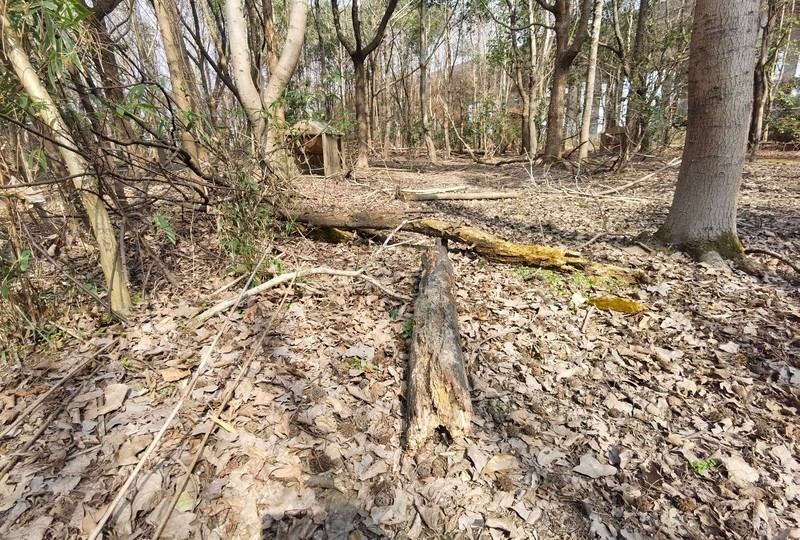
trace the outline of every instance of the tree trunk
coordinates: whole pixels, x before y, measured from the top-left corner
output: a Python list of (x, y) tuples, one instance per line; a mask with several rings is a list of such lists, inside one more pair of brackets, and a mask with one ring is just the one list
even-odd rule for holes
[(345, 35), (341, 24), (338, 0), (331, 0), (333, 19), (338, 39), (348, 53), (353, 63), (355, 75), (355, 104), (359, 143), (357, 160), (355, 165), (356, 169), (368, 169), (369, 133), (366, 93), (366, 80), (364, 68), (365, 59), (378, 47), (382, 39), (389, 21), (397, 5), (398, 0), (389, 0), (378, 27), (371, 41), (363, 46), (358, 0), (352, 0), (351, 15), (354, 37), (353, 42)]
[(408, 365), (408, 386), (406, 403), (408, 420), (406, 447), (411, 454), (422, 448), (427, 440), (434, 435), (437, 429), (445, 428), (451, 437), (469, 436), (473, 412), (458, 325), (458, 316), (453, 292), (454, 286), (453, 269), (445, 247), (439, 239), (423, 256), (423, 273), (420, 281), (419, 292), (414, 308), (414, 325)]
[(434, 164), (438, 163), (436, 148), (430, 133), (428, 114), (428, 86), (427, 81), (428, 61), (426, 21), (426, 0), (421, 0), (419, 13), (420, 19), (420, 48), (419, 52), (420, 78), (419, 82), (420, 94), (421, 125), (424, 141), (427, 149), (428, 159), (430, 163)]
[(184, 126), (180, 134), (182, 147), (195, 161), (200, 162), (201, 151), (188, 125), (192, 121), (180, 113), (200, 115), (201, 111), (200, 100), (195, 79), (189, 63), (181, 29), (181, 17), (175, 0), (154, 0), (154, 6), (169, 71), (173, 98), (179, 110), (178, 119)]
[(75, 144), (54, 101), (41, 82), (27, 55), (22, 49), (13, 34), (5, 14), (0, 14), (0, 31), (4, 36), (6, 57), (25, 91), (34, 103), (37, 103), (36, 112), (43, 122), (51, 128), (54, 141), (59, 144), (59, 151), (76, 188), (79, 192), (97, 242), (101, 266), (104, 274), (112, 309), (117, 310), (125, 310), (131, 307), (131, 300), (125, 277), (126, 271), (119, 256), (115, 233), (106, 208), (98, 195), (97, 181), (88, 173), (89, 167), (84, 158), (73, 150)]
[(760, 48), (756, 61), (753, 77), (753, 102), (748, 139), (750, 147), (750, 160), (755, 161), (759, 150), (764, 128), (764, 117), (770, 89), (770, 78), (773, 65), (770, 49), (778, 15), (779, 8), (777, 0), (769, 0), (767, 5), (766, 22), (761, 28)]
[(752, 79), (755, 60), (754, 50), (758, 18), (758, 0), (733, 0), (724, 4), (713, 0), (696, 0), (691, 40), (688, 91), (688, 121), (685, 146), (675, 194), (668, 216), (656, 237), (696, 255), (714, 251), (727, 258), (741, 258), (743, 251), (736, 230), (736, 214), (738, 193), (741, 182), (749, 118), (752, 104)]
[(252, 78), (251, 71), (250, 51), (248, 41), (246, 24), (244, 14), (244, 0), (225, 0), (225, 14), (230, 52), (230, 58), (232, 77), (237, 88), (240, 101), (251, 127), (251, 132), (258, 146), (262, 143), (266, 130), (266, 120), (264, 108), (257, 88)]
[(595, 6), (590, 49), (585, 93), (580, 136), (579, 161), (587, 159), (590, 143), (590, 130), (592, 119), (598, 50), (600, 34), (603, 4), (603, 0), (595, 0)]
[(363, 58), (358, 59), (354, 57), (353, 60), (355, 76), (355, 91), (354, 102), (358, 134), (358, 152), (355, 167), (357, 169), (366, 169), (369, 167), (368, 158), (369, 154), (368, 139), (368, 127), (365, 71)]
[(547, 119), (547, 130), (544, 160), (549, 161), (555, 161), (561, 159), (564, 128), (565, 104), (565, 96), (570, 68), (581, 47), (587, 36), (588, 21), (592, 0), (581, 0), (581, 11), (573, 40), (569, 42), (572, 13), (572, 0), (555, 0), (553, 5), (546, 4), (543, 0), (536, 0), (540, 5), (552, 12), (555, 19), (555, 27), (556, 56), (551, 87), (550, 100)]
[[(270, 66), (270, 77), (262, 98), (264, 110), (268, 112), (272, 121), (268, 123), (266, 149), (269, 154), (282, 146), (282, 135), (285, 128), (282, 111), (277, 111), (277, 104), (284, 93), (296, 69), (302, 53), (307, 21), (308, 5), (307, 0), (292, 0), (289, 17), (289, 22), (283, 49), (275, 65)], [(281, 157), (285, 162), (289, 156), (285, 155)]]

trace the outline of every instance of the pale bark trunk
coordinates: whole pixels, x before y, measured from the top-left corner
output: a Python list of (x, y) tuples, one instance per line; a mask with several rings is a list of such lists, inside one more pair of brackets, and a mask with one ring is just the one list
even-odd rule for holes
[(366, 169), (369, 167), (368, 158), (369, 154), (368, 137), (368, 125), (366, 91), (366, 81), (363, 58), (359, 61), (354, 58), (355, 86), (355, 92), (354, 101), (358, 134), (358, 152), (355, 167), (357, 169)]
[[(302, 53), (308, 12), (308, 3), (304, 0), (292, 0), (286, 37), (281, 54), (277, 57), (277, 45), (275, 35), (269, 37), (271, 56), (275, 56), (270, 63), (270, 76), (263, 93), (260, 93), (253, 78), (243, 0), (225, 0), (225, 16), (228, 27), (228, 36), (230, 47), (230, 62), (233, 79), (238, 91), (241, 104), (250, 123), (256, 147), (266, 155), (271, 155), (281, 174), (288, 174), (292, 165), (286, 153), (280, 150), (282, 146), (283, 116), (278, 104), (296, 68)], [(273, 14), (268, 14), (267, 19), (271, 20)]]
[[(173, 98), (177, 106), (181, 111), (199, 114), (201, 110), (197, 86), (189, 64), (188, 58), (180, 27), (181, 18), (175, 0), (154, 0), (153, 4), (163, 44), (171, 81)], [(194, 160), (199, 162), (200, 155), (199, 148), (193, 135), (189, 129), (183, 129), (181, 135), (182, 147), (189, 153)]]
[[(271, 68), (270, 78), (263, 97), (263, 108), (271, 114), (276, 104), (285, 91), (296, 68), (302, 53), (307, 21), (308, 5), (307, 0), (292, 0), (288, 28), (283, 50), (275, 66)], [(284, 128), (282, 115), (276, 115), (275, 120), (269, 124), (267, 139), (267, 152), (281, 146), (281, 133)]]
[(239, 93), (241, 104), (250, 123), (253, 136), (257, 145), (261, 145), (266, 129), (266, 121), (264, 108), (257, 88), (252, 78), (251, 71), (250, 52), (244, 15), (244, 0), (225, 0), (225, 16), (228, 27), (228, 37), (230, 52), (230, 61), (232, 77)]
[(55, 142), (59, 144), (59, 151), (78, 191), (86, 211), (98, 245), (100, 262), (105, 278), (112, 309), (117, 310), (125, 310), (131, 307), (131, 300), (125, 277), (125, 270), (120, 259), (115, 234), (107, 211), (102, 201), (97, 194), (97, 182), (88, 172), (88, 165), (82, 156), (70, 149), (75, 148), (75, 144), (54, 102), (38, 77), (27, 55), (21, 48), (17, 40), (11, 33), (10, 25), (4, 14), (0, 14), (0, 28), (5, 38), (5, 54), (13, 70), (27, 94), (37, 106), (36, 113), (44, 123), (50, 127)]
[(428, 87), (427, 80), (428, 62), (427, 39), (426, 23), (425, 19), (426, 15), (426, 0), (420, 1), (420, 49), (419, 53), (420, 75), (420, 96), (421, 126), (428, 155), (428, 160), (433, 164), (438, 163), (436, 148), (430, 133), (428, 113), (427, 109), (428, 103)]
[(755, 43), (759, 4), (758, 0), (733, 0), (724, 4), (713, 0), (696, 0), (690, 48), (688, 122), (683, 158), (673, 202), (664, 224), (656, 236), (697, 255), (713, 250), (728, 258), (740, 257), (743, 253), (736, 230), (736, 214), (738, 193), (741, 182), (752, 99), (752, 79), (755, 60)]
[(595, 0), (594, 19), (592, 25), (592, 32), (585, 93), (580, 136), (579, 161), (583, 161), (587, 158), (590, 144), (590, 130), (592, 119), (598, 50), (601, 26), (603, 4), (603, 0)]

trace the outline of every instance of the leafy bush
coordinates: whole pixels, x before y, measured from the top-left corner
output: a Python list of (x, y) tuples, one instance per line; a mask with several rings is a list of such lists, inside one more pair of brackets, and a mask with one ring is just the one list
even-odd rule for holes
[(792, 95), (790, 88), (797, 87), (797, 80), (792, 84), (786, 86), (782, 85), (776, 89), (774, 99), (769, 117), (770, 133), (770, 139), (783, 142), (800, 141), (800, 94)]

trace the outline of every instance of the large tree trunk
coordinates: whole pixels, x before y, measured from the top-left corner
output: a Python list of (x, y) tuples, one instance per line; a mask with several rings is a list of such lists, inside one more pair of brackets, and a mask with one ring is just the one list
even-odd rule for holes
[(406, 446), (410, 453), (417, 452), (439, 428), (445, 428), (451, 437), (461, 437), (469, 435), (473, 413), (460, 338), (456, 302), (452, 292), (454, 288), (453, 268), (442, 241), (438, 240), (423, 256), (423, 272), (414, 309), (414, 326), (408, 366), (408, 388), (406, 401), (408, 422)]
[(688, 120), (685, 148), (675, 194), (668, 216), (656, 236), (697, 255), (714, 250), (726, 258), (742, 257), (742, 247), (737, 235), (736, 222), (737, 199), (742, 175), (749, 118), (752, 104), (752, 79), (755, 60), (754, 48), (758, 18), (758, 0), (733, 0), (724, 4), (713, 0), (696, 0), (690, 48)]
[(361, 59), (353, 58), (355, 77), (355, 94), (354, 98), (358, 135), (358, 150), (357, 159), (355, 165), (355, 169), (367, 169), (369, 166), (368, 160), (369, 152), (369, 147), (368, 143), (369, 133), (367, 110), (366, 87), (366, 81), (364, 63), (365, 59)]
[(230, 60), (232, 76), (238, 91), (238, 96), (251, 127), (251, 132), (257, 144), (260, 144), (266, 131), (266, 116), (258, 90), (252, 78), (251, 71), (250, 51), (248, 43), (247, 28), (244, 13), (244, 0), (225, 0), (225, 15), (230, 52)]
[[(278, 103), (295, 71), (302, 53), (307, 20), (308, 4), (305, 0), (292, 0), (286, 37), (281, 54), (277, 55), (277, 38), (271, 33), (269, 38), (271, 62), (269, 79), (262, 93), (260, 93), (253, 78), (243, 0), (225, 0), (225, 12), (230, 48), (232, 75), (238, 91), (238, 96), (248, 118), (256, 145), (265, 155), (269, 155), (282, 173), (288, 173), (292, 166), (288, 156), (284, 152), (274, 153), (282, 147), (281, 133), (283, 129), (282, 112), (278, 110)], [(266, 19), (272, 20), (271, 12)]]
[(14, 36), (5, 14), (0, 14), (0, 33), (4, 34), (5, 55), (22, 86), (33, 102), (37, 104), (36, 113), (44, 123), (50, 127), (54, 141), (59, 145), (59, 151), (76, 188), (79, 192), (97, 242), (101, 266), (104, 274), (112, 309), (117, 310), (125, 310), (131, 307), (131, 300), (126, 281), (126, 271), (119, 256), (115, 233), (106, 208), (98, 195), (97, 182), (88, 171), (89, 167), (84, 158), (73, 150), (75, 144), (52, 98), (43, 85), (29, 59)]

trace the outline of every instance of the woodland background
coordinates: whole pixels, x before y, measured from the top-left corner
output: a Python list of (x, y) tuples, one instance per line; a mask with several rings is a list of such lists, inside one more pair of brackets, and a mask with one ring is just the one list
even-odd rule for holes
[[(731, 14), (754, 10), (745, 74), (753, 112), (730, 122), (749, 126), (747, 139), (730, 145), (735, 179), (722, 188), (734, 198), (722, 219), (733, 235), (734, 263), (711, 257), (697, 261), (676, 250), (654, 250), (639, 234), (663, 226), (690, 117), (689, 74), (704, 59), (690, 58), (695, 2), (688, 0), (368, 1), (134, 0), (0, 2), (0, 449), (0, 535), (6, 538), (162, 536), (180, 538), (800, 538), (797, 413), (800, 408), (797, 280), (800, 116), (800, 8), (795, 0), (736, 1)], [(416, 234), (430, 218), (489, 231), (500, 239), (552, 250), (572, 263), (497, 262), (473, 242), (451, 243), (458, 318), (474, 414), (472, 437), (453, 441), (444, 433), (413, 457), (403, 449), (408, 360), (421, 253), (430, 241)], [(306, 174), (296, 148), (306, 140), (298, 125), (311, 119), (343, 139), (344, 169), (332, 176)], [(465, 200), (405, 201), (410, 189), (429, 194), (468, 189)], [(335, 217), (340, 230), (312, 226), (310, 215)], [(224, 302), (233, 308), (200, 322), (198, 314)], [(641, 281), (592, 273), (620, 267)], [(505, 199), (468, 199), (487, 190)]]

